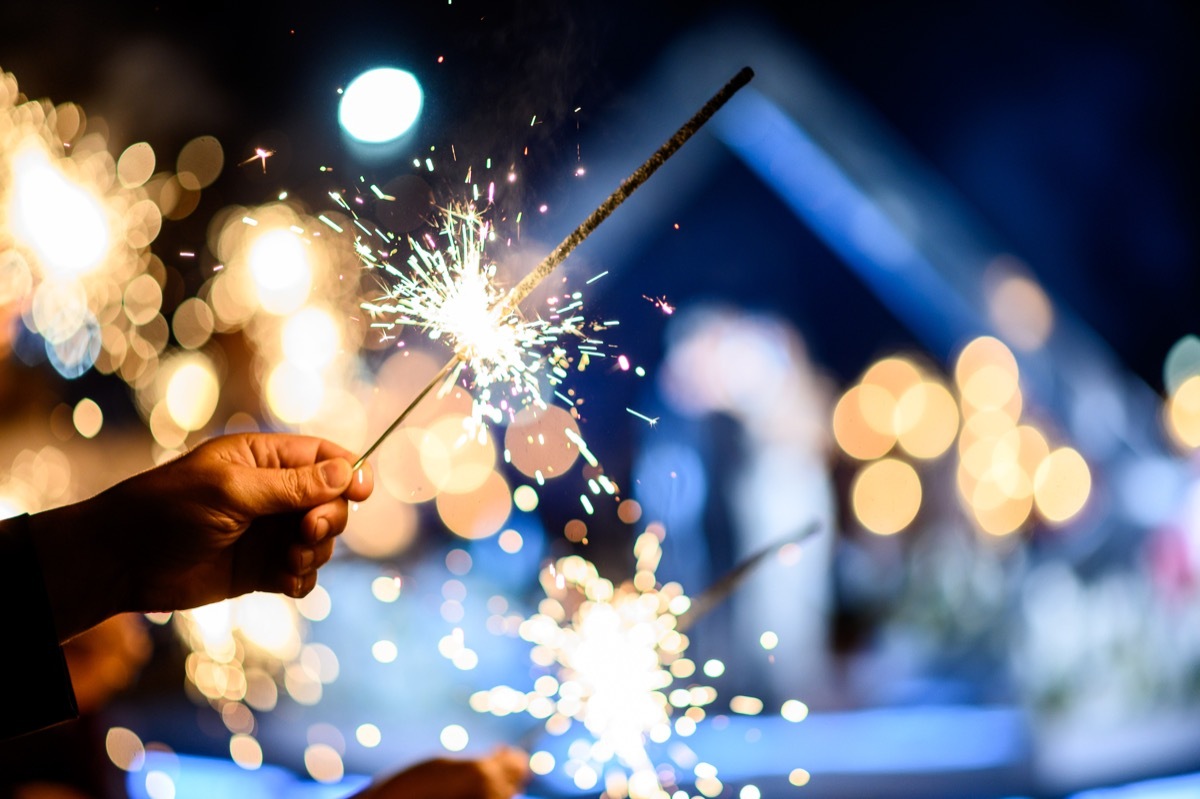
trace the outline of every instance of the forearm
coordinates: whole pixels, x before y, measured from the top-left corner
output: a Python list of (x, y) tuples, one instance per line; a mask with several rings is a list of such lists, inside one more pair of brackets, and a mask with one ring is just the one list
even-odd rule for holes
[(16, 648), (0, 660), (0, 683), (10, 689), (0, 716), (0, 740), (72, 718), (77, 715), (76, 705), (37, 556), (28, 527), (29, 517), (21, 516), (0, 521), (0, 606), (6, 609), (6, 615), (0, 622), (0, 632)]
[(28, 521), (30, 534), (43, 576), (59, 640), (66, 641), (114, 615), (131, 609), (128, 571), (120, 558), (113, 534), (106, 527), (117, 520), (103, 518), (93, 499), (32, 515)]

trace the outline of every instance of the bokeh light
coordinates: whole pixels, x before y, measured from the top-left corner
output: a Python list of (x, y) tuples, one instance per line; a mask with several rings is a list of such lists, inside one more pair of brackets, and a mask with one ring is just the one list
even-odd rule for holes
[(452, 494), (467, 494), (477, 491), (492, 474), (497, 454), (487, 429), (470, 418), (453, 415), (438, 420), (427, 428), (420, 442), (419, 456), (422, 469), (439, 491)]
[(375, 724), (365, 723), (358, 726), (355, 731), (355, 737), (359, 744), (367, 748), (373, 748), (378, 746), (382, 740), (382, 734), (379, 728)]
[(344, 766), (341, 756), (336, 749), (326, 743), (317, 743), (307, 747), (304, 752), (304, 764), (309, 775), (319, 783), (336, 783), (344, 777)]
[(358, 141), (369, 143), (384, 143), (397, 139), (410, 129), (420, 114), (423, 102), (423, 94), (419, 83), (409, 71), (392, 68), (376, 68), (363, 73), (353, 80), (345, 89), (339, 104), (338, 115), (339, 123), (345, 132)]
[(202, 429), (209, 421), (216, 408), (220, 392), (220, 384), (215, 370), (208, 358), (199, 353), (177, 356), (169, 366), (162, 369), (166, 383), (164, 401), (172, 420), (183, 430), (194, 431)]
[(156, 162), (156, 158), (153, 148), (147, 142), (138, 142), (128, 146), (122, 153), (117, 162), (117, 175), (122, 185), (128, 188), (134, 188), (139, 187), (146, 183), (154, 173)]
[(286, 424), (298, 424), (313, 419), (321, 408), (325, 395), (326, 385), (320, 374), (304, 368), (289, 361), (278, 363), (271, 371), (265, 384), (265, 399), (272, 413)]
[(523, 474), (529, 477), (547, 479), (565, 474), (578, 459), (580, 452), (575, 441), (579, 439), (580, 429), (575, 419), (566, 410), (554, 405), (543, 408), (531, 406), (520, 409), (506, 428), (504, 446), (511, 464)]
[(281, 334), (283, 354), (286, 359), (296, 366), (318, 372), (331, 364), (341, 348), (341, 328), (327, 309), (310, 306), (301, 309), (287, 318), (283, 325)]
[(177, 179), (183, 188), (190, 191), (198, 191), (211, 185), (219, 176), (224, 165), (224, 151), (219, 141), (213, 136), (205, 135), (193, 139), (183, 146), (177, 158)]
[(437, 511), (442, 521), (450, 531), (464, 538), (473, 539), (485, 538), (499, 532), (509, 518), (512, 498), (505, 478), (497, 472), (491, 470), (479, 486), (467, 492), (457, 493), (440, 493), (436, 499)]
[(894, 534), (906, 528), (914, 519), (920, 506), (922, 493), (919, 478), (914, 468), (901, 460), (887, 458), (867, 465), (856, 475), (851, 488), (852, 504), (856, 518), (870, 531), (882, 535)]
[[(30, 144), (11, 157), (12, 186), (7, 214), (13, 235), (37, 254), (39, 263), (48, 275), (63, 279), (76, 278), (98, 267), (103, 261), (113, 240), (108, 216), (98, 197), (68, 177), (41, 147)], [(63, 235), (68, 228), (71, 235)]]
[(301, 238), (290, 229), (277, 228), (264, 230), (252, 241), (247, 256), (247, 262), (259, 302), (265, 310), (278, 315), (286, 314), (296, 310), (307, 300), (312, 286), (313, 269), (307, 247)]
[(145, 749), (141, 738), (130, 729), (122, 727), (112, 727), (107, 732), (105, 738), (105, 750), (112, 763), (124, 771), (137, 771), (141, 769), (145, 761)]
[(467, 730), (460, 725), (452, 724), (443, 728), (439, 736), (440, 741), (442, 745), (447, 751), (454, 752), (459, 752), (465, 749), (469, 741), (469, 736)]
[(229, 741), (229, 748), (231, 759), (240, 767), (247, 770), (255, 770), (261, 767), (263, 763), (263, 754), (261, 746), (257, 740), (250, 734), (234, 734)]
[(72, 412), (72, 419), (78, 433), (86, 438), (94, 438), (100, 431), (103, 424), (103, 412), (97, 403), (89, 398), (84, 398), (77, 403)]
[(1049, 522), (1060, 523), (1070, 519), (1081, 511), (1088, 499), (1091, 489), (1091, 474), (1086, 462), (1077, 451), (1069, 447), (1062, 447), (1049, 453), (1038, 467), (1034, 476), (1034, 495), (1039, 513)]
[(833, 432), (838, 444), (844, 452), (857, 459), (866, 461), (882, 457), (892, 449), (896, 441), (894, 433), (880, 431), (867, 422), (868, 416), (878, 419), (895, 407), (887, 392), (877, 386), (854, 386), (845, 392), (835, 407), (833, 417)]
[(1043, 346), (1053, 331), (1055, 316), (1051, 301), (1043, 289), (1033, 278), (1023, 264), (1010, 256), (1001, 256), (988, 265), (984, 275), (985, 293), (988, 315), (997, 331), (1016, 348), (1025, 351), (1033, 351)]
[(1165, 425), (1173, 440), (1180, 446), (1186, 449), (1194, 449), (1200, 446), (1200, 375), (1194, 375), (1182, 381), (1178, 387), (1169, 397), (1165, 406)]
[(957, 404), (953, 396), (940, 382), (924, 380), (907, 389), (896, 404), (895, 422), (898, 441), (902, 449), (913, 457), (926, 460), (940, 457), (952, 444), (958, 432), (959, 418)]

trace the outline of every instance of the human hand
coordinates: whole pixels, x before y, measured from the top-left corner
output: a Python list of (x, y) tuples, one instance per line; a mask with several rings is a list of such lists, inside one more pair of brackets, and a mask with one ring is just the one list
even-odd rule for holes
[(353, 453), (323, 439), (289, 434), (238, 434), (211, 439), (173, 461), (129, 478), (86, 501), (31, 517), (30, 522), (62, 640), (117, 612), (186, 609), (257, 590), (281, 592), (297, 598), (306, 595), (316, 585), (316, 570), (332, 557), (334, 538), (348, 523), (348, 502), (366, 500), (374, 485), (368, 466), (352, 473)]
[(529, 780), (528, 757), (526, 753), (512, 747), (500, 747), (485, 757), (477, 759), (461, 759), (439, 758), (422, 762), (398, 773), (356, 795), (354, 799), (511, 799)]

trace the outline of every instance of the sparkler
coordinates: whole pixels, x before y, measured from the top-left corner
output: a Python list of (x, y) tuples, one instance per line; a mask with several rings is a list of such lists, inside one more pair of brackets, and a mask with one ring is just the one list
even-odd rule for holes
[(679, 616), (678, 631), (683, 632), (689, 629), (701, 618), (725, 600), (736, 590), (755, 568), (769, 556), (775, 553), (788, 544), (799, 544), (817, 532), (820, 528), (819, 523), (813, 520), (794, 535), (769, 544), (742, 561), (716, 581), (692, 601), (689, 608)]
[[(547, 371), (551, 385), (557, 385), (566, 375), (567, 351), (556, 342), (569, 337), (577, 339), (588, 354), (600, 341), (589, 338), (583, 327), (584, 317), (575, 313), (582, 304), (582, 293), (574, 292), (560, 308), (555, 298), (547, 318), (526, 319), (516, 308), (506, 312), (504, 291), (495, 281), (496, 264), (486, 261), (484, 250), (491, 226), (471, 206), (461, 210), (446, 209), (441, 237), (447, 246), (443, 251), (410, 239), (409, 274), (383, 263), (383, 268), (399, 280), (389, 291), (387, 301), (361, 304), (373, 319), (390, 316), (390, 321), (375, 321), (373, 326), (390, 330), (397, 326), (415, 326), (427, 331), (432, 338), (445, 339), (453, 346), (455, 357), (430, 385), (449, 377), (455, 379), (464, 366), (472, 372), (478, 393), (474, 405), (477, 415), (497, 419), (502, 411), (493, 405), (492, 386), (511, 385), (511, 395), (543, 407), (538, 378)], [(552, 349), (548, 370), (541, 352), (546, 348)], [(437, 245), (430, 236), (426, 244)]]
[[(543, 568), (540, 577), (546, 596), (536, 613), (520, 624), (519, 635), (534, 645), (531, 655), (534, 664), (558, 670), (538, 679), (528, 695), (506, 686), (476, 693), (470, 700), (473, 710), (501, 715), (523, 711), (545, 720), (546, 731), (562, 735), (577, 721), (591, 734), (593, 740), (570, 746), (571, 758), (565, 769), (581, 790), (591, 789), (603, 774), (625, 782), (624, 791), (610, 791), (608, 795), (627, 795), (632, 799), (665, 797), (659, 771), (647, 751), (647, 740), (662, 744), (675, 733), (687, 736), (706, 715), (705, 708), (718, 697), (714, 688), (696, 684), (671, 688), (677, 680), (688, 680), (695, 672), (695, 665), (686, 655), (689, 628), (701, 617), (725, 600), (765, 559), (787, 545), (801, 542), (820, 529), (815, 521), (792, 536), (779, 540), (746, 558), (694, 599), (687, 596), (679, 583), (658, 584), (656, 572), (662, 553), (659, 534), (652, 527), (638, 537), (634, 546), (636, 565), (634, 578), (617, 586), (600, 576), (594, 564), (574, 554)], [(677, 709), (683, 712), (680, 718), (671, 719)], [(628, 776), (616, 765), (630, 769)]]
[[(408, 285), (420, 291), (412, 297), (433, 301), (435, 307), (408, 304), (408, 312), (419, 311), (415, 318), (422, 318), (430, 330), (451, 338), (456, 354), (356, 461), (355, 470), (398, 428), (422, 399), (452, 374), (457, 374), (456, 367), (470, 359), (478, 381), (480, 372), (475, 369), (482, 366), (485, 384), (493, 383), (501, 363), (488, 363), (486, 353), (493, 351), (503, 353), (508, 358), (530, 330), (520, 319), (519, 306), (539, 284), (555, 270), (575, 248), (662, 165), (740, 89), (753, 77), (753, 71), (746, 66), (704, 104), (701, 109), (636, 170), (543, 260), (505, 295), (492, 283), (495, 271), (467, 263), (464, 270), (447, 269), (448, 283), (440, 277), (431, 279), (426, 276)], [(520, 385), (526, 379), (525, 369), (509, 373)], [(470, 317), (473, 321), (447, 318), (444, 314), (452, 312)], [(508, 346), (504, 347), (486, 340), (491, 335)], [(455, 280), (466, 279), (467, 285), (455, 288)], [(462, 334), (470, 334), (470, 341), (456, 338)], [(449, 289), (454, 295), (436, 293)], [(474, 302), (463, 302), (470, 296)], [(529, 363), (523, 356), (520, 363)], [(481, 320), (487, 321), (480, 329)]]
[(572, 747), (572, 760), (565, 768), (582, 790), (591, 789), (614, 761), (622, 767), (611, 771), (627, 781), (628, 795), (636, 799), (661, 795), (660, 778), (646, 749), (647, 738), (661, 744), (672, 735), (672, 707), (688, 708), (689, 725), (704, 716), (703, 707), (717, 698), (714, 688), (698, 686), (667, 692), (676, 677), (686, 678), (695, 672), (694, 664), (683, 656), (689, 640), (677, 631), (677, 617), (691, 605), (679, 583), (657, 585), (655, 574), (662, 552), (658, 536), (649, 530), (639, 536), (634, 547), (637, 565), (636, 577), (617, 586), (600, 576), (594, 564), (575, 554), (543, 568), (540, 579), (547, 596), (535, 614), (520, 624), (519, 635), (535, 645), (530, 657), (541, 667), (558, 666), (556, 675), (540, 677), (529, 695), (503, 685), (471, 696), (473, 709), (498, 715), (522, 711), (546, 719), (546, 730), (562, 735), (577, 721), (593, 736), (585, 747)]

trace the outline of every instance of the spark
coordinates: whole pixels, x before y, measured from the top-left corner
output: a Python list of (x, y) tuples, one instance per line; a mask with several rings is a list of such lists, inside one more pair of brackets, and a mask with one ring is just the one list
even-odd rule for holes
[[(663, 527), (653, 523), (634, 540), (635, 576), (617, 586), (601, 576), (594, 564), (575, 554), (547, 564), (539, 575), (546, 597), (518, 627), (519, 636), (533, 645), (529, 655), (533, 664), (546, 670), (527, 694), (504, 684), (471, 696), (470, 705), (474, 711), (502, 716), (521, 711), (543, 720), (547, 733), (565, 736), (578, 722), (587, 734), (570, 742), (563, 770), (568, 775), (609, 773), (622, 767), (629, 770), (625, 795), (632, 799), (660, 799), (669, 795), (662, 782), (671, 772), (670, 764), (654, 764), (647, 749), (647, 740), (662, 745), (674, 735), (685, 737), (694, 733), (718, 694), (713, 687), (691, 683), (697, 664), (687, 657), (689, 627), (723, 601), (765, 560), (783, 547), (797, 545), (820, 529), (815, 521), (792, 535), (776, 541), (745, 559), (693, 599), (679, 583), (659, 584), (656, 572), (662, 555)], [(755, 697), (737, 695), (728, 702), (732, 712), (753, 715), (763, 712), (763, 702)], [(785, 703), (784, 717), (798, 722), (808, 714), (807, 706), (795, 699)], [(701, 672), (712, 679), (721, 676), (726, 667), (720, 660), (705, 661)], [(576, 777), (576, 786), (585, 791), (591, 788)], [(687, 687), (671, 687), (678, 680), (688, 680)], [(676, 708), (683, 714), (671, 722)]]
[(643, 298), (650, 302), (656, 307), (660, 309), (665, 315), (671, 315), (675, 312), (676, 307), (668, 302), (665, 296), (655, 298), (643, 294)]
[(651, 428), (655, 427), (661, 417), (650, 417), (632, 409), (627, 407), (626, 411), (632, 415), (647, 422)]
[[(679, 583), (658, 584), (655, 573), (662, 553), (658, 536), (650, 530), (639, 535), (634, 546), (636, 577), (616, 585), (601, 576), (594, 564), (574, 554), (547, 565), (539, 577), (546, 595), (537, 612), (520, 623), (519, 636), (534, 645), (530, 659), (548, 672), (537, 678), (528, 694), (504, 684), (471, 696), (471, 707), (478, 712), (500, 715), (523, 711), (545, 720), (545, 729), (562, 736), (580, 724), (586, 733), (568, 745), (569, 760), (561, 766), (566, 774), (603, 774), (615, 768), (628, 770), (629, 797), (661, 796), (663, 788), (657, 767), (647, 750), (647, 742), (664, 743), (675, 733), (687, 734), (717, 696), (715, 688), (692, 684), (672, 689), (673, 682), (693, 676), (694, 664), (685, 657), (689, 638), (677, 630), (678, 618), (691, 604)], [(687, 714), (673, 725), (672, 717), (677, 709)]]
[(547, 407), (542, 395), (543, 381), (553, 388), (561, 383), (575, 357), (568, 346), (572, 338), (587, 347), (582, 316), (551, 319), (527, 316), (508, 301), (509, 291), (497, 278), (497, 265), (485, 253), (492, 226), (475, 208), (468, 206), (443, 211), (439, 237), (410, 238), (407, 270), (396, 269), (380, 252), (378, 266), (397, 279), (379, 300), (362, 304), (377, 326), (388, 331), (401, 326), (416, 328), (452, 347), (456, 364), (447, 373), (457, 379), (465, 367), (470, 373), (475, 391), (476, 418), (499, 420), (502, 415), (497, 404), (517, 398), (517, 406)]
[(263, 174), (266, 174), (266, 163), (267, 159), (276, 154), (276, 151), (259, 147), (254, 150), (254, 155), (237, 164), (242, 167), (257, 160), (261, 162)]

